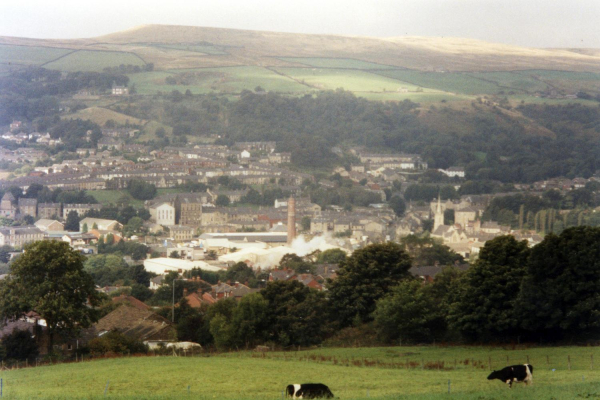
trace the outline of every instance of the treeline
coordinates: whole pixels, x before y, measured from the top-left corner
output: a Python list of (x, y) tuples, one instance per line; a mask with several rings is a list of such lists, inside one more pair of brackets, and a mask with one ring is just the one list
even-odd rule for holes
[(0, 125), (7, 125), (14, 119), (25, 119), (31, 121), (39, 117), (46, 117), (59, 114), (59, 104), (58, 97), (74, 94), (83, 89), (88, 89), (103, 92), (110, 90), (113, 84), (128, 85), (129, 78), (121, 73), (71, 72), (65, 75), (59, 71), (49, 70), (38, 67), (30, 67), (16, 70), (0, 78)]
[(502, 236), (486, 243), (477, 261), (464, 273), (450, 266), (435, 277), (433, 283), (426, 284), (410, 275), (411, 258), (401, 245), (392, 243), (371, 245), (357, 251), (342, 262), (337, 279), (327, 282), (328, 292), (315, 292), (296, 281), (270, 282), (260, 292), (246, 296), (240, 301), (220, 301), (203, 312), (187, 307), (181, 308), (176, 315), (180, 340), (194, 340), (206, 344), (213, 343), (220, 348), (239, 348), (267, 343), (283, 346), (313, 345), (336, 336), (351, 337), (367, 330), (373, 331), (380, 343), (419, 343), (441, 341), (474, 343), (535, 341), (544, 342), (597, 340), (600, 318), (596, 311), (600, 305), (597, 294), (600, 288), (600, 228), (579, 227), (565, 230), (559, 235), (548, 234), (542, 243), (532, 248), (510, 236)]
[[(170, 101), (158, 102), (145, 99), (131, 108), (132, 115), (141, 118), (151, 118), (156, 112), (166, 116), (165, 122), (173, 126), (180, 126), (176, 132), (196, 136), (220, 135), (220, 143), (231, 144), (236, 141), (274, 140), (278, 142), (278, 151), (291, 151), (292, 163), (300, 167), (328, 167), (345, 162), (341, 157), (331, 152), (332, 147), (363, 146), (372, 151), (415, 153), (422, 155), (431, 168), (446, 168), (452, 166), (465, 166), (469, 179), (506, 182), (532, 182), (555, 176), (589, 176), (599, 167), (595, 156), (600, 153), (600, 135), (584, 133), (596, 131), (598, 109), (582, 106), (555, 106), (548, 108), (541, 106), (523, 106), (518, 109), (549, 129), (556, 135), (536, 135), (530, 133), (532, 122), (517, 119), (507, 115), (497, 108), (474, 105), (476, 110), (469, 112), (445, 108), (426, 111), (435, 114), (443, 114), (444, 119), (455, 119), (464, 123), (464, 129), (459, 132), (439, 132), (422, 122), (417, 104), (409, 101), (383, 103), (357, 98), (351, 93), (339, 90), (334, 92), (321, 92), (314, 96), (290, 97), (272, 93), (255, 93), (245, 90), (236, 103), (214, 96), (189, 96), (177, 102)], [(544, 123), (546, 116), (552, 115), (553, 124)]]
[(600, 205), (599, 198), (594, 194), (599, 188), (597, 182), (590, 182), (586, 188), (575, 189), (563, 195), (557, 190), (545, 191), (541, 197), (525, 194), (518, 194), (494, 198), (484, 212), (482, 218), (484, 220), (492, 220), (516, 229), (528, 229), (545, 233), (550, 232), (559, 233), (564, 229), (569, 227), (586, 225), (591, 226), (600, 226), (600, 217), (591, 210)]

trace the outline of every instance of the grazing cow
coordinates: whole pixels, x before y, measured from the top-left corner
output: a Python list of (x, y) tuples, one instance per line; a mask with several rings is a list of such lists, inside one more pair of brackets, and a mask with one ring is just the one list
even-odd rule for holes
[(335, 397), (330, 390), (326, 385), (319, 383), (315, 384), (311, 383), (304, 384), (291, 384), (287, 386), (286, 391), (286, 396), (289, 396), (293, 398), (302, 399), (331, 398)]
[(494, 371), (488, 376), (487, 380), (498, 379), (508, 384), (509, 388), (512, 388), (512, 382), (523, 382), (527, 385), (532, 383), (532, 379), (533, 367), (529, 364), (524, 364), (522, 365), (515, 365), (506, 367), (498, 371)]

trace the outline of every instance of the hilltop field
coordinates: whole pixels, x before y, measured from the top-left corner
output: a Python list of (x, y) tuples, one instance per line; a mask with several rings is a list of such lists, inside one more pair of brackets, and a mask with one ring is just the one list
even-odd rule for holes
[(193, 94), (217, 93), (230, 95), (260, 87), (265, 90), (299, 96), (322, 90), (344, 89), (371, 100), (410, 100), (427, 103), (471, 100), (478, 96), (505, 96), (516, 101), (540, 102), (539, 93), (552, 93), (554, 99), (571, 95), (569, 101), (581, 101), (572, 97), (576, 92), (600, 93), (600, 52), (592, 51), (583, 52), (566, 49), (533, 49), (458, 38), (425, 38), (421, 37), (379, 38), (295, 34), (181, 26), (148, 25), (95, 38), (71, 40), (52, 40), (0, 37), (0, 73), (29, 66), (37, 66), (65, 72), (86, 71), (102, 72), (106, 68), (126, 67), (131, 86), (141, 95), (189, 91)]
[[(209, 356), (179, 357), (134, 357), (90, 361), (5, 371), (2, 375), (4, 386), (4, 396), (8, 398), (47, 398), (60, 399), (83, 398), (161, 399), (174, 398), (218, 399), (281, 399), (286, 384), (306, 382), (322, 382), (328, 385), (338, 399), (558, 399), (597, 398), (600, 393), (600, 374), (593, 366), (594, 347), (518, 348), (484, 348), (432, 347), (343, 348), (281, 353), (259, 353), (243, 352)], [(534, 385), (528, 387), (517, 383), (511, 391), (498, 380), (488, 381), (489, 368), (499, 369), (507, 365), (524, 363), (528, 360), (534, 367)]]

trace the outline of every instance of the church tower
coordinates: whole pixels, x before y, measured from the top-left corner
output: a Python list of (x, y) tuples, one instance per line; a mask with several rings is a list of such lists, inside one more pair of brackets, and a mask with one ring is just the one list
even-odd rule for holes
[(438, 200), (436, 210), (434, 217), (434, 223), (432, 232), (435, 232), (438, 227), (444, 224), (444, 213), (441, 208), (441, 199), (439, 193), (438, 196)]

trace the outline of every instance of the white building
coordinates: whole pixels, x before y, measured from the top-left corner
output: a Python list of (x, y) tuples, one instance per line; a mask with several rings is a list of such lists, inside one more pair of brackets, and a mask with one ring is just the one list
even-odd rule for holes
[(202, 261), (192, 261), (180, 259), (166, 258), (156, 258), (152, 259), (148, 259), (144, 260), (144, 266), (147, 271), (162, 275), (172, 271), (181, 272), (192, 270), (194, 268), (199, 268), (205, 271), (217, 272), (223, 270), (224, 268), (214, 266)]
[(176, 212), (175, 207), (167, 203), (164, 203), (156, 207), (156, 223), (160, 225), (169, 226), (174, 226), (176, 223)]

